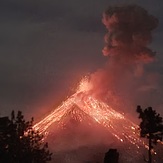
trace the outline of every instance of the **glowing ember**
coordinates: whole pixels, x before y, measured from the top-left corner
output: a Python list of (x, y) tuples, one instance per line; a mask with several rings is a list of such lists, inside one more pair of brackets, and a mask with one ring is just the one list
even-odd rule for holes
[(92, 87), (91, 81), (90, 83), (88, 77), (84, 77), (79, 84), (79, 85), (76, 91), (77, 93), (82, 92), (87, 92), (92, 89), (93, 85)]

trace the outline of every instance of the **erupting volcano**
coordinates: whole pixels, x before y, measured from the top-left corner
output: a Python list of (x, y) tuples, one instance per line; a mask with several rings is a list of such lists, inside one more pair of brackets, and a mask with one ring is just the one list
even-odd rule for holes
[[(89, 92), (91, 85), (85, 78), (81, 82), (76, 92), (66, 100), (51, 113), (41, 121), (34, 125), (34, 129), (38, 130), (42, 133), (46, 134), (47, 138), (51, 139), (55, 145), (53, 145), (59, 149), (56, 150), (66, 150), (63, 148), (75, 149), (84, 146), (88, 144), (95, 145), (99, 143), (116, 144), (121, 150), (125, 148), (124, 160), (127, 161), (137, 162), (142, 155), (141, 153), (144, 149), (148, 147), (144, 141), (140, 137), (138, 129), (140, 127), (134, 123), (127, 118), (122, 114), (118, 112), (105, 103), (101, 101), (94, 98)], [(58, 145), (55, 141), (58, 141), (59, 136), (59, 141), (63, 142)], [(97, 138), (99, 134), (98, 132), (100, 132), (101, 137)], [(88, 132), (94, 132), (88, 136)], [(85, 138), (83, 143), (83, 135)], [(69, 134), (65, 132), (72, 132)], [(80, 134), (83, 132), (84, 130), (84, 134)], [(105, 140), (99, 140), (103, 138)], [(69, 161), (63, 161), (66, 163)], [(108, 142), (107, 137), (109, 140)]]
[[(89, 116), (93, 119), (98, 123), (106, 127), (114, 133), (119, 131), (124, 130), (124, 128), (128, 124), (129, 125), (128, 129), (129, 133), (130, 131), (134, 133), (134, 135), (138, 126), (128, 120), (121, 114), (117, 112), (110, 107), (105, 103), (97, 100), (87, 93), (87, 89), (89, 89), (89, 82), (88, 84), (85, 80), (80, 83), (79, 90), (65, 101), (56, 109), (49, 115), (46, 117), (41, 121), (34, 126), (35, 129), (40, 131), (41, 132), (46, 132), (52, 123), (54, 123), (60, 121), (64, 115), (72, 109), (74, 105), (75, 105), (81, 109), (85, 114)], [(115, 133), (114, 136), (118, 138), (121, 142), (122, 141), (124, 140), (118, 136), (120, 134)], [(78, 118), (80, 122), (85, 117), (76, 117)], [(132, 141), (136, 140), (134, 137)], [(117, 124), (117, 121), (121, 121), (119, 122)], [(120, 122), (122, 121), (123, 123)]]
[[(80, 84), (79, 88), (75, 94), (74, 94), (66, 100), (50, 114), (41, 121), (39, 123), (35, 124), (34, 128), (42, 133), (47, 133), (49, 132), (49, 128), (53, 123), (57, 123), (61, 121), (64, 116), (68, 113), (71, 112), (72, 116), (72, 119), (81, 122), (85, 119), (85, 115), (89, 117), (94, 121), (104, 127), (115, 136), (118, 140), (122, 142), (124, 141), (128, 141), (133, 144), (135, 144), (139, 149), (139, 145), (142, 145), (143, 143), (139, 138), (138, 130), (138, 126), (129, 120), (125, 118), (125, 116), (111, 108), (110, 106), (103, 102), (96, 99), (90, 95), (88, 93), (90, 83), (85, 80), (83, 80)], [(83, 113), (82, 115), (78, 113), (79, 109), (75, 110), (75, 106), (80, 109)]]
[[(80, 83), (78, 88), (74, 94), (67, 99), (51, 113), (42, 120), (34, 125), (34, 129), (38, 130), (42, 133), (46, 134), (47, 138), (51, 137), (55, 145), (57, 141), (61, 143), (57, 146), (58, 150), (66, 150), (66, 147), (70, 148), (71, 145), (74, 150), (86, 145), (93, 145), (99, 143), (111, 146), (113, 145), (120, 148), (123, 154), (124, 159), (121, 159), (121, 162), (130, 162), (134, 163), (140, 162), (142, 156), (141, 152), (148, 147), (144, 141), (140, 138), (138, 128), (140, 127), (134, 123), (125, 116), (125, 114), (118, 112), (119, 108), (123, 112), (131, 107), (128, 106), (136, 107), (135, 102), (138, 106), (142, 101), (142, 96), (147, 97), (151, 90), (156, 89), (155, 84), (155, 80), (150, 80), (155, 76), (145, 72), (144, 66), (154, 60), (155, 53), (149, 49), (148, 45), (152, 39), (151, 35), (151, 31), (157, 27), (158, 21), (156, 18), (148, 14), (147, 11), (140, 7), (135, 5), (128, 5), (130, 6), (110, 7), (104, 12), (102, 21), (106, 27), (108, 31), (105, 37), (106, 45), (103, 50), (103, 54), (109, 58), (109, 60), (104, 67), (98, 70), (94, 73), (90, 75), (90, 79), (84, 78)], [(70, 163), (74, 162), (69, 157), (66, 161), (59, 161), (68, 163), (68, 159)], [(77, 134), (79, 136), (74, 138)], [(79, 162), (75, 160), (74, 163)]]

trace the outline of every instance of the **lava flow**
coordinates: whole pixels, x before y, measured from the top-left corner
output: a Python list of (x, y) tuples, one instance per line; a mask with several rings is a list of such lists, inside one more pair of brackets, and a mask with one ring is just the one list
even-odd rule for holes
[(42, 133), (46, 133), (48, 132), (48, 128), (54, 123), (55, 123), (59, 122), (61, 118), (65, 115), (67, 111), (69, 111), (72, 107), (74, 105), (78, 106), (82, 111), (88, 115), (93, 119), (99, 124), (106, 128), (111, 134), (121, 142), (127, 142), (127, 141), (135, 145), (139, 148), (140, 144), (144, 146), (144, 142), (139, 138), (138, 125), (137, 125), (129, 120), (122, 114), (116, 111), (110, 107), (110, 106), (103, 102), (96, 99), (87, 93), (91, 88), (91, 84), (85, 79), (83, 80), (82, 80), (75, 94), (74, 94), (66, 100), (59, 106), (50, 114), (42, 120), (36, 124), (34, 125), (34, 129), (39, 130), (41, 134)]

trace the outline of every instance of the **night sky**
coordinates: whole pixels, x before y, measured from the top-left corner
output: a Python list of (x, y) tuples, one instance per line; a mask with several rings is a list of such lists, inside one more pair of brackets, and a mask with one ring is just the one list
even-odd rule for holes
[(153, 33), (153, 41), (151, 45), (152, 49), (157, 52), (157, 62), (152, 64), (149, 68), (157, 72), (162, 76), (163, 72), (163, 50), (162, 46), (163, 38), (163, 0), (84, 0), (80, 1), (72, 0), (22, 0), (0, 0), (0, 7), (0, 76), (0, 116), (9, 114), (12, 110), (22, 110), (27, 117), (33, 117), (39, 118), (51, 111), (53, 106), (56, 106), (73, 91), (75, 87), (80, 80), (82, 76), (86, 75), (95, 71), (104, 65), (106, 60), (101, 51), (104, 45), (103, 37), (106, 32), (105, 26), (102, 24), (101, 20), (103, 11), (110, 5), (115, 4), (137, 4), (143, 7), (151, 14), (155, 16), (159, 19), (159, 26)]

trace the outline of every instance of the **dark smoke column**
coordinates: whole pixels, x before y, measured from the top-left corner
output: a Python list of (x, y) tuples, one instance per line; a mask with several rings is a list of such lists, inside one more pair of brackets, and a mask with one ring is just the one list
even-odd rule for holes
[(148, 14), (146, 10), (138, 6), (134, 5), (128, 5), (130, 6), (118, 7), (110, 7), (104, 12), (102, 21), (108, 30), (108, 32), (106, 36), (105, 37), (106, 45), (104, 49), (103, 48), (103, 53), (105, 56), (110, 55), (108, 56), (115, 55), (126, 55), (123, 57), (128, 57), (132, 59), (135, 59), (140, 60), (145, 62), (149, 62), (153, 60), (154, 54), (147, 46), (151, 41), (152, 39), (151, 35), (151, 31), (156, 28), (158, 24), (158, 20), (153, 16)]
[[(108, 9), (103, 13), (103, 17), (102, 21), (105, 26), (108, 32), (105, 36), (105, 42), (106, 44), (103, 50), (103, 55), (108, 57), (108, 60), (103, 68), (100, 69), (91, 75), (91, 81), (93, 84), (93, 89), (92, 91), (96, 97), (109, 102), (119, 104), (125, 103), (125, 106), (129, 102), (137, 103), (136, 98), (142, 94), (139, 90), (144, 89), (149, 89), (153, 87), (151, 83), (147, 79), (149, 74), (144, 71), (144, 65), (150, 63), (154, 60), (155, 54), (148, 46), (152, 40), (151, 32), (156, 28), (158, 24), (158, 19), (148, 13), (145, 9), (136, 5), (127, 5), (129, 6), (108, 7)], [(130, 108), (130, 106), (134, 106), (134, 104), (129, 104), (131, 105), (124, 108)]]

